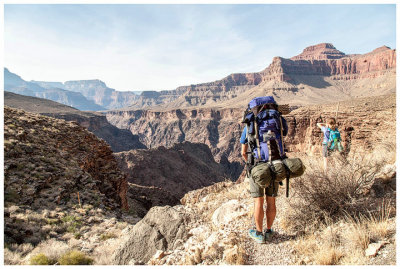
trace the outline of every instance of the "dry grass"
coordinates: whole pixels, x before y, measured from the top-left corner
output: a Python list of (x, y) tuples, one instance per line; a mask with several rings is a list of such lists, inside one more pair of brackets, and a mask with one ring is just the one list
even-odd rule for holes
[(35, 248), (29, 243), (25, 243), (23, 244), (19, 244), (21, 245), (15, 244), (7, 245), (4, 250), (4, 264), (11, 265), (19, 265), (24, 263), (24, 257), (29, 253)]
[(225, 262), (231, 265), (245, 265), (246, 263), (246, 255), (245, 250), (241, 247), (235, 246), (232, 248), (228, 249), (224, 251), (224, 257)]
[(393, 214), (393, 207), (389, 201), (384, 201), (381, 206), (375, 213), (363, 214), (356, 216), (348, 214), (336, 223), (333, 219), (326, 218), (328, 223), (323, 227), (298, 239), (293, 245), (300, 260), (307, 264), (332, 265), (336, 264), (347, 265), (362, 265), (368, 264), (369, 260), (365, 255), (365, 251), (370, 243), (385, 240), (389, 240), (395, 231), (395, 224)]
[(370, 242), (370, 233), (367, 227), (366, 218), (362, 216), (363, 217), (357, 218), (348, 218), (348, 222), (350, 225), (346, 232), (346, 236), (349, 244), (351, 247), (351, 249), (358, 249), (362, 251), (364, 251), (368, 246)]
[(385, 239), (395, 233), (395, 226), (391, 224), (390, 219), (395, 213), (395, 209), (390, 201), (383, 201), (380, 210), (375, 214), (370, 214), (367, 220), (367, 226), (370, 233), (371, 240), (376, 241), (381, 239)]
[(364, 251), (358, 250), (356, 250), (349, 254), (351, 255), (347, 254), (340, 260), (340, 264), (343, 265), (364, 265), (368, 264), (369, 260), (366, 256), (365, 257)]
[(317, 252), (313, 254), (313, 259), (315, 264), (322, 265), (335, 265), (339, 264), (340, 259), (344, 256), (344, 254), (342, 250), (337, 247), (335, 247), (327, 245), (324, 245), (320, 248), (319, 248)]
[(7, 248), (5, 248), (4, 251), (4, 265), (20, 265), (22, 260), (21, 254), (17, 252), (15, 252)]

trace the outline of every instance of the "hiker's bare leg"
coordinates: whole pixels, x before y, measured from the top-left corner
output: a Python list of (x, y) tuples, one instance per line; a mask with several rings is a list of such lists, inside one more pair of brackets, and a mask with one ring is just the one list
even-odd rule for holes
[(328, 162), (328, 158), (327, 157), (323, 157), (324, 171), (326, 174), (327, 170)]
[(263, 232), (263, 224), (264, 212), (263, 207), (264, 197), (256, 197), (258, 198), (254, 198), (254, 215), (256, 227), (257, 231)]
[(267, 209), (266, 211), (267, 229), (271, 229), (273, 223), (276, 215), (276, 208), (275, 201), (276, 197), (272, 197), (266, 196)]

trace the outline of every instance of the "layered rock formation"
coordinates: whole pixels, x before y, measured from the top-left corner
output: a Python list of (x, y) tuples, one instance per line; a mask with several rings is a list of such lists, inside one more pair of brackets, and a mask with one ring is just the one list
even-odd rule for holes
[[(128, 186), (126, 178), (119, 169), (108, 145), (84, 128), (73, 122), (69, 122), (5, 107), (4, 112), (4, 165), (5, 175), (4, 179), (5, 211), (10, 212), (9, 208), (16, 207), (20, 209), (28, 215), (30, 211), (39, 214), (44, 210), (54, 210), (59, 207), (64, 208), (64, 215), (78, 205), (88, 205), (116, 210), (120, 208), (129, 209), (126, 195)], [(46, 217), (38, 217), (32, 220), (21, 218), (21, 211), (19, 215), (5, 215), (5, 238), (8, 243), (18, 243), (29, 242), (36, 244), (47, 236), (42, 224)], [(26, 221), (31, 222), (27, 225)]]
[(393, 94), (382, 96), (356, 99), (349, 101), (328, 104), (315, 106), (303, 107), (292, 111), (286, 118), (288, 122), (289, 130), (287, 138), (285, 139), (287, 148), (293, 152), (305, 152), (310, 155), (319, 155), (321, 150), (322, 134), (320, 130), (316, 126), (316, 122), (326, 122), (327, 118), (332, 117), (337, 118), (338, 128), (347, 151), (368, 151), (378, 144), (394, 147), (396, 139), (396, 96)]
[(128, 129), (134, 134), (139, 135), (139, 140), (149, 148), (156, 148), (160, 146), (171, 147), (175, 144), (187, 141), (206, 144), (210, 149), (216, 161), (221, 163), (224, 167), (227, 175), (233, 178), (237, 177), (241, 172), (242, 168), (241, 160), (239, 158), (240, 147), (238, 140), (240, 136), (241, 129), (240, 122), (244, 111), (237, 109), (214, 109), (203, 108), (199, 109), (182, 109), (159, 112), (155, 112), (146, 110), (128, 111), (114, 111), (107, 113), (107, 118), (110, 123), (122, 129)]
[[(108, 121), (120, 128), (130, 129), (133, 134), (137, 134), (142, 142), (149, 148), (154, 148), (160, 146), (170, 147), (175, 143), (186, 141), (197, 143), (203, 143), (209, 146), (216, 160), (224, 165), (226, 171), (230, 171), (230, 177), (235, 180), (240, 174), (244, 165), (240, 155), (240, 146), (239, 139), (243, 126), (240, 122), (243, 116), (243, 110), (231, 108), (218, 109), (208, 108), (201, 108), (197, 109), (181, 109), (158, 112), (145, 110), (127, 111), (112, 111), (107, 113)], [(384, 126), (392, 131), (395, 123), (395, 94), (383, 96), (363, 98), (345, 102), (340, 102), (338, 113), (339, 129), (342, 133), (342, 137), (347, 141), (351, 139), (351, 145), (350, 150), (365, 145), (373, 144), (375, 138), (386, 134), (382, 131), (375, 132), (373, 126)], [(292, 111), (286, 118), (289, 126), (289, 132), (286, 142), (287, 148), (294, 152), (305, 152), (309, 154), (317, 154), (322, 137), (316, 122), (326, 121), (327, 117), (336, 116), (337, 102), (329, 105), (309, 106)]]
[(115, 90), (106, 86), (105, 82), (95, 79), (97, 80), (88, 80), (68, 81), (64, 83), (65, 89), (71, 91), (80, 93), (88, 99), (93, 101), (97, 104), (108, 109), (116, 109), (130, 105), (133, 102), (138, 98), (138, 95), (133, 92), (128, 91), (124, 92)]
[(300, 55), (287, 59), (279, 57), (275, 57), (272, 64), (267, 69), (263, 71), (263, 81), (277, 79), (283, 81), (293, 81), (291, 75), (304, 75), (335, 76), (334, 79), (341, 79), (372, 78), (382, 75), (389, 70), (395, 73), (396, 59), (395, 51), (385, 46), (378, 48), (371, 52), (363, 55), (353, 55), (349, 56), (339, 51), (331, 44), (324, 43), (314, 46), (307, 47)]
[[(323, 43), (305, 48), (301, 54), (288, 59), (280, 57), (275, 57), (270, 65), (260, 72), (232, 74), (220, 80), (213, 82), (180, 87), (172, 91), (163, 91), (142, 96), (129, 107), (133, 109), (145, 108), (149, 106), (154, 110), (200, 106), (227, 107), (234, 107), (243, 106), (255, 96), (266, 95), (272, 95), (286, 103), (297, 105), (313, 104), (326, 102), (325, 97), (332, 98), (344, 101), (352, 97), (377, 95), (377, 87), (382, 93), (395, 93), (395, 76), (396, 56), (395, 51), (385, 46), (380, 47), (369, 53), (362, 55), (348, 55), (336, 49), (332, 44)], [(363, 87), (363, 93), (360, 93), (359, 87)]]
[(185, 143), (177, 144), (168, 149), (162, 146), (155, 149), (145, 150), (133, 150), (114, 154), (122, 170), (127, 176), (129, 182), (144, 186), (155, 186), (162, 190), (166, 200), (179, 200), (183, 195), (189, 191), (207, 186), (219, 181), (223, 181), (226, 177), (222, 168), (219, 164), (215, 162), (210, 150), (205, 144), (193, 144), (185, 141)]
[(105, 108), (85, 98), (82, 94), (77, 92), (73, 92), (59, 88), (55, 87), (52, 85), (47, 88), (42, 87), (35, 83), (25, 81), (22, 78), (15, 74), (10, 72), (6, 67), (4, 70), (4, 90), (24, 95), (38, 97), (48, 99), (54, 101), (83, 110), (89, 111), (104, 110)]
[(139, 140), (138, 135), (132, 135), (132, 133), (127, 130), (118, 129), (107, 121), (104, 114), (93, 112), (83, 112), (71, 107), (55, 102), (46, 99), (38, 98), (11, 93), (6, 91), (4, 94), (4, 99), (5, 105), (15, 108), (22, 109), (29, 112), (38, 113), (55, 118), (63, 119), (67, 121), (75, 121), (93, 133), (98, 137), (103, 139), (110, 145), (113, 152), (117, 152), (134, 149), (142, 149), (147, 148)]
[[(279, 57), (275, 57), (270, 65), (260, 72), (248, 73), (235, 73), (217, 81), (186, 86), (182, 86), (170, 91), (157, 91), (142, 92), (139, 96), (132, 91), (122, 92), (107, 87), (105, 83), (99, 80), (90, 80), (68, 81), (64, 83), (35, 81), (7, 88), (16, 92), (27, 95), (34, 95), (51, 99), (58, 98), (63, 104), (71, 104), (71, 100), (64, 98), (59, 98), (54, 95), (63, 90), (64, 95), (82, 94), (87, 100), (107, 109), (118, 109), (124, 107), (134, 109), (152, 108), (157, 110), (164, 109), (205, 106), (222, 107), (238, 107), (249, 101), (255, 95), (274, 95), (278, 100), (295, 105), (313, 104), (325, 102), (324, 97), (333, 98), (343, 101), (353, 97), (376, 95), (377, 88), (386, 94), (395, 92), (395, 74), (396, 58), (395, 51), (385, 46), (380, 47), (369, 53), (362, 55), (347, 55), (328, 43), (321, 43), (304, 49), (302, 53), (289, 59)], [(82, 104), (75, 104), (80, 110), (101, 110), (101, 107), (89, 107)], [(31, 91), (26, 91), (27, 84), (33, 87)], [(34, 89), (33, 84), (41, 88), (40, 92)], [(6, 85), (10, 85), (12, 80), (7, 78)], [(43, 89), (52, 93), (43, 94)], [(363, 93), (360, 93), (359, 87), (364, 89)]]

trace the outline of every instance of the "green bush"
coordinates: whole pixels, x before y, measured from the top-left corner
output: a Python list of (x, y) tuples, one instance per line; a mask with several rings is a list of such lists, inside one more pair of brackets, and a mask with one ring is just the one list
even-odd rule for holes
[(50, 259), (44, 254), (42, 253), (40, 253), (34, 256), (30, 259), (30, 265), (51, 265), (52, 263)]
[(77, 250), (73, 250), (65, 254), (59, 258), (58, 263), (61, 265), (89, 265), (93, 264), (93, 259), (92, 259), (88, 257), (83, 253)]

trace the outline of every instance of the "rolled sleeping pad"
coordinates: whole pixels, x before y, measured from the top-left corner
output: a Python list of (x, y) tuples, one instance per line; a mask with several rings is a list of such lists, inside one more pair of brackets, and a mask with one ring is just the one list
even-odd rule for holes
[(289, 168), (290, 172), (290, 178), (298, 177), (303, 175), (306, 168), (303, 164), (301, 160), (298, 158), (287, 158), (283, 160), (284, 164)]

